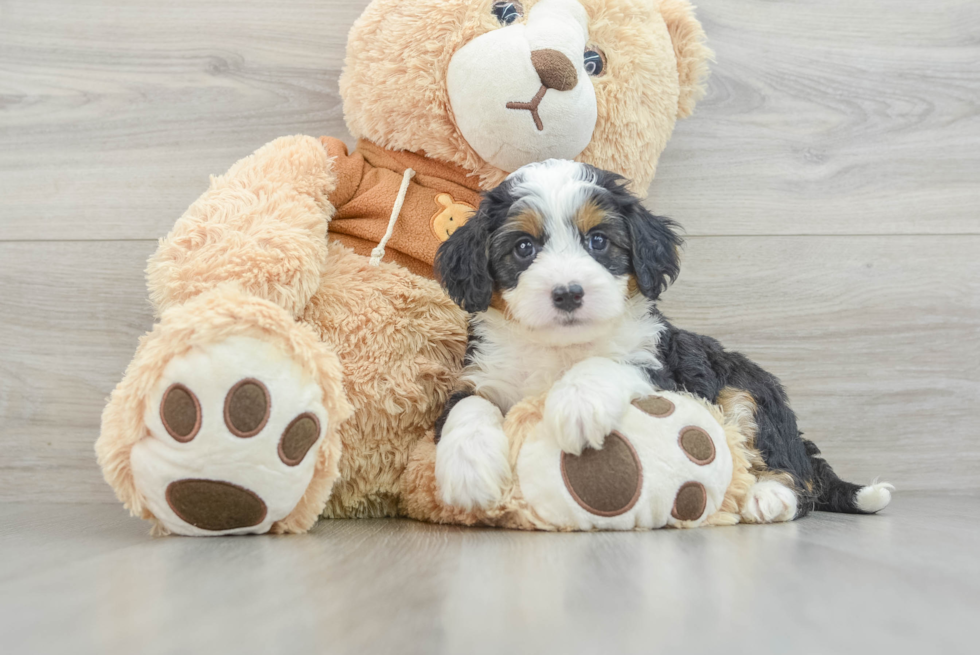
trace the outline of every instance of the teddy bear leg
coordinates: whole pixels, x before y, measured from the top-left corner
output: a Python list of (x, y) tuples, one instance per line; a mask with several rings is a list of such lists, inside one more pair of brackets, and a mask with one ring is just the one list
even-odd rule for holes
[(209, 535), (305, 531), (315, 522), (337, 477), (340, 448), (337, 426), (350, 412), (341, 383), (341, 367), (331, 349), (281, 307), (231, 287), (219, 287), (164, 313), (155, 329), (144, 338), (124, 378), (113, 393), (103, 416), (103, 427), (96, 448), (106, 478), (130, 511), (154, 522), (158, 533)]
[(324, 516), (331, 518), (398, 516), (403, 488), (402, 477), (413, 449), (431, 430), (457, 383), (467, 343), (467, 316), (449, 298), (435, 281), (415, 275), (402, 267), (387, 262), (373, 267), (368, 259), (339, 244), (331, 243), (328, 248), (328, 266), (319, 288), (299, 320), (313, 327), (323, 340), (331, 344), (345, 370), (344, 389), (354, 413), (339, 431), (343, 449), (340, 464), (340, 478), (325, 508)]

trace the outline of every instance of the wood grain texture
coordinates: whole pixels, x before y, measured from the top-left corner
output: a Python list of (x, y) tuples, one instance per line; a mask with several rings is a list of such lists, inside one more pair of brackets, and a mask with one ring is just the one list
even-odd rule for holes
[(975, 555), (980, 523), (979, 496), (903, 493), (880, 515), (868, 517), (817, 513), (792, 524), (617, 533), (545, 534), (437, 526), (398, 520), (322, 521), (309, 535), (215, 539), (149, 538), (145, 525), (113, 506), (0, 505), (0, 639), (9, 653), (140, 654), (362, 653), (437, 654), (561, 653), (822, 654), (830, 653), (963, 654), (976, 652), (974, 622), (980, 607), (980, 566)]
[(68, 502), (108, 501), (114, 498), (95, 464), (94, 446), (107, 396), (120, 380), (141, 335), (152, 327), (152, 313), (141, 273), (146, 259), (155, 249), (155, 242), (52, 242), (48, 243), (0, 243), (0, 441), (6, 454), (0, 461), (0, 498), (61, 498)]
[[(708, 95), (692, 118), (681, 122), (663, 158), (651, 205), (685, 223), (691, 234), (803, 234), (980, 233), (980, 109), (979, 5), (972, 0), (827, 0), (817, 3), (800, 0), (698, 1), (698, 12), (717, 55)], [(337, 87), (347, 31), (367, 0), (227, 0), (158, 2), (154, 0), (3, 0), (0, 11), (0, 239), (107, 239), (160, 237), (206, 186), (207, 174), (218, 174), (271, 138), (291, 133), (328, 134), (347, 139)]]
[(931, 236), (694, 238), (689, 240), (679, 281), (665, 296), (661, 308), (677, 326), (715, 337), (732, 350), (740, 350), (783, 381), (806, 436), (815, 441), (840, 475), (856, 482), (894, 478), (907, 488), (977, 488), (980, 483), (980, 445), (974, 436), (976, 408), (980, 406), (980, 242), (980, 236)]
[(208, 175), (223, 173), (230, 165), (275, 137), (296, 133), (331, 134), (347, 139), (337, 85), (348, 30), (367, 0), (292, 0), (274, 3), (261, 0), (183, 0), (160, 2), (153, 0), (5, 0), (0, 3), (0, 199), (0, 239), (111, 239), (160, 237), (207, 186)]
[(681, 121), (662, 159), (652, 190), (652, 207), (683, 222), (694, 235), (955, 233), (980, 233), (980, 27), (980, 4), (972, 0), (826, 0), (811, 2), (804, 0), (698, 0), (698, 13), (716, 55), (708, 94), (690, 119)]
[[(980, 236), (886, 237), (775, 237), (691, 238), (680, 281), (666, 295), (663, 309), (679, 326), (715, 336), (731, 348), (741, 350), (786, 382), (803, 430), (820, 445), (842, 476), (864, 483), (879, 475), (904, 489), (972, 489), (978, 486), (980, 447), (975, 437), (974, 419), (980, 391)], [(93, 447), (105, 398), (121, 377), (141, 334), (152, 326), (152, 318), (140, 273), (154, 242), (110, 242), (0, 243), (0, 438), (6, 453), (0, 461), (0, 499), (107, 501), (112, 497), (94, 462)]]

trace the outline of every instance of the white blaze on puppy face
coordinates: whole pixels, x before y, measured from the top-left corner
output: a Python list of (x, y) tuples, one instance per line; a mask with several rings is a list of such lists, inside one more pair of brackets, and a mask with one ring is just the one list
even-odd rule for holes
[[(571, 245), (573, 235), (564, 234), (565, 229), (559, 238), (552, 237), (528, 269), (523, 272), (516, 288), (503, 292), (502, 296), (507, 303), (511, 316), (526, 327), (537, 329), (562, 327), (572, 329), (587, 329), (591, 326), (604, 324), (621, 316), (625, 310), (628, 279), (613, 276), (578, 245)], [(581, 307), (571, 314), (557, 309), (552, 300), (552, 291), (557, 287), (567, 287), (578, 284), (584, 292)]]
[(588, 41), (588, 15), (578, 0), (539, 0), (529, 11), (525, 19), (474, 38), (453, 55), (447, 71), (447, 90), (455, 122), (463, 137), (484, 160), (505, 171), (513, 171), (526, 164), (550, 158), (574, 159), (590, 144), (597, 119), (597, 104), (594, 86), (585, 68), (584, 52)]
[[(600, 190), (586, 166), (568, 161), (549, 161), (525, 167), (512, 178), (516, 183), (511, 192), (519, 198), (512, 211), (531, 211), (542, 218), (544, 246), (529, 267), (520, 274), (516, 286), (501, 293), (511, 317), (525, 327), (533, 329), (558, 329), (572, 339), (577, 336), (588, 339), (594, 331), (607, 329), (609, 323), (624, 315), (628, 293), (628, 275), (615, 276), (588, 252), (583, 242), (584, 237), (575, 221), (577, 215)], [(573, 312), (562, 311), (553, 303), (552, 292), (559, 287), (568, 288), (578, 284), (582, 291), (581, 306)]]

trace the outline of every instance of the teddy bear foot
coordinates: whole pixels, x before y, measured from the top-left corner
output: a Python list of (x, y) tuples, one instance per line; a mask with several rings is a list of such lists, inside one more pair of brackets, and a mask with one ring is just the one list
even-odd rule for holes
[(293, 510), (311, 482), (316, 458), (310, 454), (324, 435), (328, 420), (319, 385), (298, 375), (294, 363), (273, 345), (251, 337), (235, 336), (208, 346), (196, 348), (170, 361), (148, 401), (144, 420), (150, 435), (134, 445), (131, 455), (134, 479), (151, 512), (168, 531), (188, 535), (263, 533)]
[(313, 525), (325, 505), (337, 476), (341, 447), (338, 427), (352, 411), (342, 387), (342, 369), (334, 351), (281, 307), (231, 287), (220, 287), (164, 312), (152, 332), (143, 337), (134, 358), (105, 409), (96, 450), (105, 477), (132, 514), (154, 522), (155, 534), (210, 535), (306, 531)]

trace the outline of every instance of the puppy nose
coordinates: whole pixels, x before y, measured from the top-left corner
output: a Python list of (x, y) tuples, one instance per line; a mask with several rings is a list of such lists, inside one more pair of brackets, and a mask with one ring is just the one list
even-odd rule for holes
[(552, 297), (554, 306), (562, 311), (571, 312), (581, 307), (584, 294), (583, 288), (577, 284), (572, 284), (567, 287), (563, 286), (558, 286), (552, 289)]
[(542, 83), (545, 87), (559, 91), (566, 91), (575, 88), (577, 81), (577, 72), (573, 63), (562, 53), (553, 49), (540, 49), (531, 52), (531, 61)]

